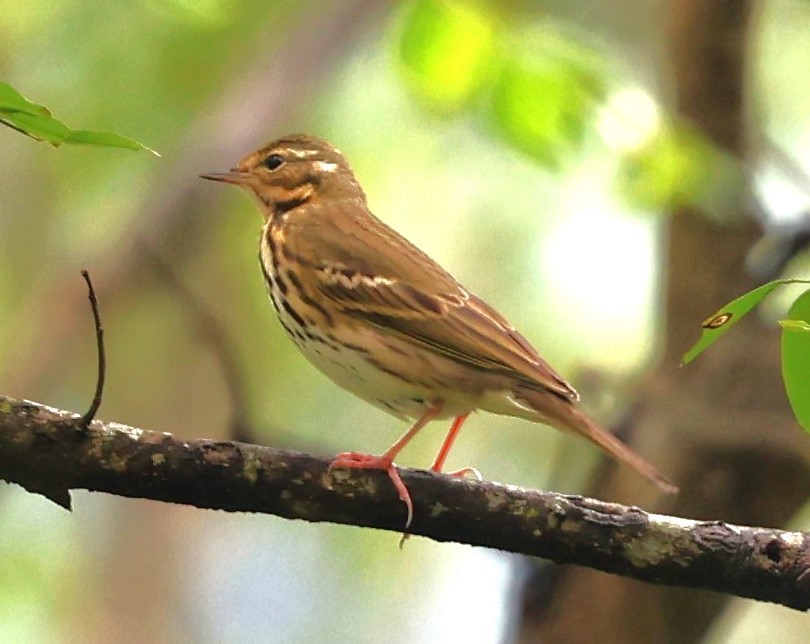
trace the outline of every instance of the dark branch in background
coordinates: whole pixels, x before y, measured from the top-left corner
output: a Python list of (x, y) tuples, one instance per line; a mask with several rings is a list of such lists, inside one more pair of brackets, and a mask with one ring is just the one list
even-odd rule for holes
[(104, 333), (100, 317), (96, 295), (88, 271), (82, 269), (81, 273), (87, 284), (88, 290), (88, 298), (90, 302), (94, 323), (97, 346), (97, 359), (98, 369), (96, 385), (93, 399), (88, 410), (81, 418), (83, 425), (87, 427), (94, 419), (101, 404), (105, 380), (106, 366), (106, 360), (104, 344)]
[[(0, 396), (0, 476), (70, 509), (70, 489), (82, 489), (230, 511), (270, 513), (286, 518), (349, 524), (402, 532), (406, 513), (384, 471), (327, 470), (330, 461), (292, 452), (227, 441), (181, 441), (170, 435), (95, 420), (86, 431), (79, 415)], [(411, 532), (440, 541), (454, 541), (546, 558), (559, 563), (573, 563), (649, 582), (706, 589), (782, 604), (797, 609), (810, 610), (810, 534), (735, 526), (718, 521), (702, 522), (651, 514), (635, 508), (580, 497), (528, 490), (499, 484), (458, 479), (421, 470), (402, 469), (402, 477), (411, 492), (416, 510)]]
[(229, 397), (230, 419), (230, 436), (239, 441), (250, 441), (254, 440), (250, 424), (243, 411), (249, 409), (245, 393), (247, 389), (237, 358), (239, 352), (220, 320), (206, 305), (183, 281), (166, 260), (146, 242), (141, 242), (140, 251), (148, 258), (156, 275), (177, 298), (187, 312), (188, 317), (200, 339), (208, 345), (221, 373)]

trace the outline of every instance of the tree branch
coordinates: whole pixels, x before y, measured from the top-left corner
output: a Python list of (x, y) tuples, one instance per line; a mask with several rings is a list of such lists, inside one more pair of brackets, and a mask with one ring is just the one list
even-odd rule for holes
[[(183, 441), (166, 434), (95, 420), (86, 428), (81, 416), (34, 403), (0, 396), (0, 477), (46, 497), (70, 510), (70, 489), (82, 489), (230, 511), (262, 512), (289, 518), (364, 526), (402, 532), (406, 512), (383, 471), (327, 470), (329, 461), (299, 453), (228, 441)], [(640, 509), (580, 497), (525, 489), (493, 483), (461, 480), (420, 470), (402, 469), (402, 477), (412, 495), (416, 509), (411, 532), (440, 541), (454, 541), (546, 558), (559, 563), (573, 563), (649, 582), (706, 589), (782, 604), (795, 609), (810, 610), (810, 534), (730, 525), (720, 521), (702, 522), (647, 513)]]

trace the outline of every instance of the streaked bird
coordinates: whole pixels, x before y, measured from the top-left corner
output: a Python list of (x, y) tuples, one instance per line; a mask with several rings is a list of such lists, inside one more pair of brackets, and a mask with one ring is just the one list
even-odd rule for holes
[[(499, 313), (459, 283), (446, 270), (371, 213), (363, 191), (344, 156), (329, 143), (308, 135), (290, 135), (271, 143), (244, 158), (229, 172), (200, 175), (204, 178), (238, 185), (256, 199), (263, 217), (259, 257), (270, 298), (285, 331), (309, 361), (339, 385), (398, 418), (414, 420), (407, 432), (380, 456), (354, 452), (338, 453), (331, 466), (386, 470), (407, 508), (407, 526), (411, 523), (413, 508), (410, 496), (395, 467), (394, 458), (431, 419), (454, 418), (431, 469), (439, 473), (465, 419), (474, 409), (520, 417), (583, 436), (670, 494), (678, 490), (651, 465), (578, 408), (578, 394)], [(459, 475), (476, 471), (467, 468), (450, 474)]]

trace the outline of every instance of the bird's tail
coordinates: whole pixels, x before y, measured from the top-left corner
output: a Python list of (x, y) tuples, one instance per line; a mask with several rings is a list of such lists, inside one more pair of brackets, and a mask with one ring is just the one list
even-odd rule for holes
[(543, 421), (559, 429), (577, 433), (598, 446), (605, 452), (618, 461), (627, 464), (658, 487), (663, 493), (674, 494), (678, 492), (678, 488), (670, 482), (653, 466), (616, 437), (593, 421), (572, 402), (546, 391), (525, 390), (520, 392), (520, 398), (542, 416)]

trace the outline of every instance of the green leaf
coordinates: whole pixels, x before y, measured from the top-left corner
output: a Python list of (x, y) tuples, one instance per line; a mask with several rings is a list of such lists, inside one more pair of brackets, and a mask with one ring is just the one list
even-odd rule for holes
[(783, 329), (781, 346), (782, 360), (782, 374), (786, 392), (795, 416), (804, 430), (810, 433), (810, 335), (804, 332), (795, 332), (795, 330), (804, 331), (810, 330), (810, 290), (805, 290), (793, 303), (789, 310), (787, 322), (795, 323), (788, 325), (783, 324)]
[(443, 113), (452, 113), (466, 107), (473, 96), (486, 82), (493, 64), (496, 22), (483, 3), (466, 0), (415, 0), (405, 12), (399, 46), (399, 56), (406, 79), (417, 96), (425, 101), (429, 107)]
[(597, 54), (552, 28), (523, 32), (500, 69), (500, 74), (493, 91), (492, 113), (496, 127), (507, 142), (550, 167), (557, 167), (562, 157), (580, 145), (598, 105), (606, 93), (606, 73)]
[(126, 148), (136, 150), (146, 150), (160, 157), (157, 152), (138, 142), (115, 133), (86, 130), (72, 130), (60, 121), (52, 117), (50, 111), (43, 106), (29, 101), (8, 84), (0, 81), (0, 123), (18, 131), (34, 139), (47, 142), (59, 147), (62, 143), (81, 144)]
[(161, 156), (158, 152), (138, 142), (115, 133), (109, 132), (85, 130), (71, 130), (65, 139), (66, 143), (95, 145), (111, 147), (121, 147), (134, 150), (146, 150), (157, 156)]
[(25, 112), (3, 112), (0, 116), (0, 121), (34, 139), (48, 142), (56, 146), (61, 145), (70, 132), (69, 128), (59, 121), (49, 116), (32, 114)]
[(50, 116), (49, 110), (43, 106), (29, 101), (7, 83), (0, 81), (0, 112), (10, 111), (13, 112), (22, 112), (34, 115)]
[(810, 283), (810, 280), (790, 279), (783, 279), (770, 282), (748, 292), (724, 306), (702, 323), (703, 331), (699, 340), (683, 355), (682, 364), (687, 364), (693, 360), (737, 323), (779, 285), (799, 283)]

